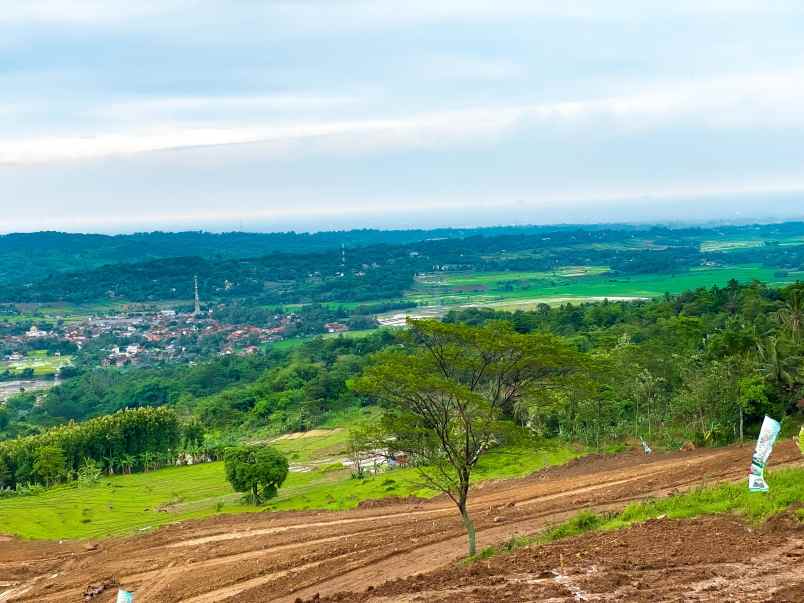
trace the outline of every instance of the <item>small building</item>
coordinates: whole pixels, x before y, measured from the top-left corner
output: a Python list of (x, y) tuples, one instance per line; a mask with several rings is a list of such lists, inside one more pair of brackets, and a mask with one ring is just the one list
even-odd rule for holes
[(41, 330), (35, 325), (32, 325), (30, 329), (26, 333), (26, 337), (34, 339), (35, 338), (39, 338), (46, 337), (49, 335), (47, 331)]
[(348, 326), (341, 323), (333, 322), (331, 323), (326, 323), (324, 326), (328, 333), (338, 333), (345, 332), (349, 330)]

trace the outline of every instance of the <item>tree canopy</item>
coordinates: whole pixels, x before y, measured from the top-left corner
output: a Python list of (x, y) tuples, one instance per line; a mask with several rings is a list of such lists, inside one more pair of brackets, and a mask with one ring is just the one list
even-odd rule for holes
[(252, 503), (259, 505), (264, 501), (276, 496), (279, 488), (286, 479), (289, 469), (288, 461), (280, 452), (273, 448), (262, 446), (239, 446), (227, 449), (224, 457), (226, 476), (233, 488), (237, 491), (247, 493)]
[(522, 397), (541, 388), (554, 386), (566, 378), (580, 363), (580, 356), (557, 337), (544, 333), (521, 334), (515, 332), (509, 323), (489, 323), (480, 327), (431, 321), (409, 321), (409, 330), (402, 338), (401, 345), (378, 354), (373, 363), (353, 385), (354, 390), (382, 401), (386, 408), (387, 445), (410, 456), (427, 484), (447, 494), (457, 506), (467, 530), (470, 556), (476, 552), (475, 531), (467, 506), (471, 474), (482, 454), (495, 445), (500, 419), (511, 414), (514, 406)]

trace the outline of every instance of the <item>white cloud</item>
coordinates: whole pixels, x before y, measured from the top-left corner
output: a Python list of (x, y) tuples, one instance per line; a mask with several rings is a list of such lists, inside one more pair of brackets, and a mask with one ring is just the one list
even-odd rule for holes
[[(360, 118), (336, 118), (327, 110), (316, 117), (301, 119), (261, 119), (242, 115), (242, 108), (303, 106), (328, 107), (338, 101), (321, 97), (286, 97), (155, 99), (144, 103), (130, 102), (114, 105), (106, 111), (113, 117), (119, 115), (123, 127), (109, 132), (0, 140), (0, 163), (9, 164), (91, 159), (113, 155), (207, 146), (260, 143), (265, 151), (276, 153), (362, 153), (404, 148), (442, 148), (452, 145), (482, 144), (518, 129), (572, 126), (594, 130), (647, 128), (676, 124), (705, 128), (764, 127), (804, 127), (804, 71), (796, 71), (766, 74), (750, 74), (694, 81), (666, 82), (625, 95), (547, 103), (504, 106), (483, 106), (459, 110), (439, 110), (391, 117), (378, 106)], [(158, 122), (147, 128), (129, 128), (129, 122), (139, 123), (145, 115), (198, 107), (215, 109), (201, 125), (179, 120)]]
[(415, 115), (407, 118), (317, 122), (264, 124), (247, 127), (184, 128), (166, 124), (147, 130), (134, 131), (121, 134), (102, 134), (89, 136), (43, 137), (0, 141), (0, 164), (19, 164), (71, 160), (92, 159), (118, 154), (126, 154), (196, 147), (256, 143), (272, 146), (281, 151), (290, 143), (318, 140), (321, 149), (333, 150), (348, 147), (353, 151), (402, 146), (406, 147), (442, 145), (493, 134), (513, 125), (522, 114), (521, 109), (472, 110)]

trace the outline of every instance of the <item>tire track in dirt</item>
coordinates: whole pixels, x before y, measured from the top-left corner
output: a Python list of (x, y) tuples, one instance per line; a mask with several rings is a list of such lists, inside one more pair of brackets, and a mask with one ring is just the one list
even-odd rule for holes
[[(277, 546), (267, 549), (260, 549), (196, 562), (179, 567), (172, 564), (165, 568), (123, 576), (119, 582), (129, 585), (148, 584), (152, 581), (157, 581), (138, 594), (140, 599), (148, 600), (156, 595), (164, 584), (168, 583), (170, 578), (175, 576), (240, 562), (268, 557), (275, 554), (290, 550), (317, 546), (351, 538), (351, 533), (342, 535)], [(69, 596), (80, 597), (81, 591), (77, 590), (59, 592), (55, 597)], [(292, 570), (281, 572), (271, 575), (278, 578)], [(322, 562), (307, 564), (307, 567), (313, 567), (321, 564)], [(305, 568), (294, 568), (297, 572)], [(237, 592), (251, 587), (245, 586)], [(255, 580), (255, 585), (260, 584), (259, 580)], [(47, 597), (43, 600), (52, 600)], [(4, 600), (0, 595), (0, 601)]]
[[(417, 547), (386, 557), (381, 565), (376, 561), (372, 566), (349, 570), (342, 567), (343, 573), (296, 590), (283, 597), (270, 599), (279, 603), (293, 603), (297, 598), (306, 599), (322, 592), (337, 592), (353, 590), (355, 586), (377, 583), (407, 577), (416, 573), (411, 568), (424, 566), (433, 569), (447, 565), (453, 561), (456, 553), (465, 545), (465, 535), (461, 534), (423, 547)], [(560, 512), (550, 511), (515, 520), (499, 527), (478, 530), (478, 544), (479, 548), (499, 542), (514, 535), (510, 530), (515, 525), (518, 533), (533, 533), (546, 526), (573, 517), (579, 510), (607, 511), (620, 510), (632, 502), (665, 495), (670, 491), (683, 491), (701, 483), (701, 475), (694, 479), (680, 480), (658, 490), (643, 492), (598, 505), (591, 504)], [(668, 470), (684, 475), (677, 463), (669, 463), (663, 471), (654, 471), (631, 478), (573, 490), (535, 500), (529, 499), (515, 505), (522, 506), (541, 501), (558, 499), (616, 485), (622, 485), (664, 474)], [(745, 477), (743, 469), (734, 469), (705, 477), (708, 481), (728, 481)], [(801, 459), (777, 462), (774, 467), (802, 465)], [(254, 593), (257, 597), (265, 593)], [(687, 463), (688, 467), (697, 463)]]
[[(465, 534), (451, 502), (436, 499), (412, 506), (396, 504), (383, 509), (364, 509), (335, 513), (265, 513), (222, 517), (169, 527), (149, 534), (103, 542), (98, 551), (71, 553), (71, 571), (55, 576), (50, 566), (43, 564), (41, 572), (15, 584), (16, 591), (1, 596), (10, 601), (76, 601), (87, 585), (116, 574), (125, 586), (134, 585), (140, 601), (204, 603), (214, 601), (293, 601), (297, 598), (348, 590), (361, 590), (394, 577), (405, 577), (449, 564), (464, 551)], [(613, 510), (641, 498), (661, 496), (701, 484), (745, 477), (751, 452), (748, 446), (646, 457), (635, 455), (598, 458), (554, 468), (524, 479), (503, 481), (476, 488), (471, 506), (477, 522), (480, 547), (496, 543), (518, 533), (534, 532), (546, 525), (567, 518), (584, 509)], [(38, 560), (58, 557), (57, 543), (32, 545), (13, 541), (0, 544), (0, 565), (21, 573), (26, 567), (35, 568)], [(771, 469), (802, 461), (799, 452), (784, 442), (776, 451)], [(26, 558), (25, 549), (30, 547), (32, 555)], [(107, 603), (103, 596), (92, 601)]]
[[(410, 568), (425, 565), (433, 569), (449, 564), (454, 560), (456, 552), (465, 547), (465, 534), (443, 539), (424, 547), (414, 547), (375, 561), (371, 567), (360, 567), (353, 570), (341, 568), (344, 572), (332, 579), (323, 580), (291, 592), (285, 597), (274, 599), (278, 603), (291, 603), (298, 598), (304, 599), (312, 597), (323, 590), (330, 592), (350, 591), (355, 585), (371, 584), (410, 576), (417, 572), (411, 572)], [(668, 485), (659, 490), (647, 491), (619, 498), (603, 504), (590, 504), (561, 511), (552, 510), (515, 519), (495, 528), (478, 529), (478, 545), (480, 549), (519, 534), (533, 533), (549, 525), (568, 519), (581, 510), (590, 510), (598, 512), (620, 510), (632, 502), (664, 496), (671, 491), (683, 491), (699, 485), (702, 479), (698, 478), (690, 480), (681, 480)], [(540, 500), (554, 500), (611, 486), (630, 483), (665, 473), (653, 471), (630, 479), (604, 483), (598, 486), (582, 488), (547, 497)], [(733, 469), (720, 474), (707, 476), (708, 480), (725, 481), (744, 478), (744, 471)], [(801, 459), (777, 463), (774, 467), (803, 465)], [(534, 500), (527, 499), (516, 506), (532, 504)], [(679, 467), (674, 464), (668, 468), (678, 472)], [(511, 527), (517, 527), (513, 533)]]
[(313, 562), (298, 567), (262, 576), (246, 581), (205, 593), (188, 599), (184, 599), (182, 603), (215, 603), (238, 595), (244, 591), (268, 584), (286, 576), (319, 566), (323, 562)]
[[(359, 518), (351, 518), (297, 525), (278, 526), (269, 528), (219, 534), (173, 543), (166, 546), (173, 548), (188, 546), (196, 546), (218, 542), (256, 537), (266, 535), (282, 533), (288, 531), (357, 523), (375, 522), (386, 519), (405, 523), (410, 517), (418, 516), (445, 515), (453, 512), (452, 502), (442, 507), (426, 510), (408, 511), (402, 519), (398, 513), (385, 514)], [(665, 463), (661, 468), (650, 473), (638, 475), (616, 481), (609, 481), (599, 484), (563, 491), (554, 495), (538, 496), (512, 502), (516, 507), (545, 502), (570, 495), (581, 494), (601, 489), (620, 485), (664, 474), (669, 466)], [(470, 503), (470, 507), (489, 505), (497, 499), (503, 499), (508, 503), (511, 499), (510, 492), (505, 495), (486, 498), (480, 497), (478, 501)], [(696, 461), (688, 461), (686, 466), (703, 462), (710, 459), (701, 459)], [(678, 464), (672, 464), (675, 470), (679, 469)]]
[(725, 515), (682, 520), (655, 519), (615, 532), (599, 532), (528, 548), (467, 566), (453, 564), (406, 579), (386, 582), (369, 591), (361, 589), (324, 594), (323, 601), (330, 603), (383, 603), (412, 601), (482, 603), (493, 601), (573, 601), (580, 596), (589, 601), (632, 601), (641, 603), (691, 601), (718, 603), (725, 601), (748, 603), (798, 603), (804, 600), (804, 528), (792, 513), (783, 513), (761, 526), (755, 526)]

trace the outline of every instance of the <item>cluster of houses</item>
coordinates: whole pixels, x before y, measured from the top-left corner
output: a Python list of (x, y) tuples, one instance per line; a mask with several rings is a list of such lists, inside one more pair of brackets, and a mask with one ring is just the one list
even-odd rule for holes
[(238, 354), (244, 355), (258, 352), (261, 345), (282, 340), (287, 329), (288, 320), (280, 320), (279, 326), (269, 327), (259, 327), (251, 325), (232, 325), (223, 323), (208, 316), (178, 315), (173, 311), (139, 318), (142, 322), (135, 324), (125, 324), (125, 330), (112, 330), (111, 334), (117, 337), (129, 337), (141, 342), (110, 348), (108, 356), (101, 362), (106, 366), (122, 366), (139, 363), (145, 360), (152, 361), (163, 361), (178, 360), (190, 350), (206, 342), (214, 341), (218, 352), (223, 355)]
[[(216, 319), (210, 314), (178, 313), (174, 309), (88, 318), (79, 322), (62, 323), (48, 331), (34, 324), (26, 332), (1, 336), (8, 350), (14, 350), (5, 360), (22, 360), (24, 351), (35, 340), (65, 341), (75, 345), (79, 351), (91, 345), (100, 346), (105, 354), (100, 365), (120, 367), (135, 364), (180, 360), (186, 355), (197, 354), (202, 347), (205, 353), (216, 352), (223, 355), (234, 354), (252, 354), (258, 352), (261, 345), (284, 339), (288, 327), (296, 320), (295, 315), (277, 316), (275, 324), (269, 327), (227, 324)], [(333, 324), (334, 332), (340, 332), (341, 325)]]
[(21, 334), (6, 335), (2, 337), (2, 342), (11, 347), (20, 346), (35, 340), (56, 336), (58, 334), (40, 329), (36, 326), (32, 326), (25, 333)]

